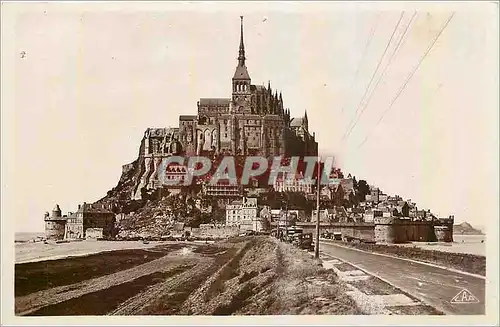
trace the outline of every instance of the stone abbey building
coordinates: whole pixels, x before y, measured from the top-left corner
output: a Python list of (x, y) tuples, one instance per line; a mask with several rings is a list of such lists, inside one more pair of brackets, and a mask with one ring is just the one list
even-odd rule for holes
[(303, 117), (293, 119), (290, 115), (290, 110), (285, 108), (282, 95), (271, 89), (270, 82), (267, 87), (260, 85), (252, 85), (251, 77), (247, 69), (244, 43), (243, 38), (243, 19), (241, 15), (241, 28), (238, 63), (231, 81), (231, 98), (202, 98), (197, 102), (198, 115), (180, 115), (178, 128), (147, 128), (141, 146), (141, 154), (145, 157), (159, 157), (171, 155), (255, 155), (268, 157), (273, 156), (317, 156), (318, 147), (314, 134), (309, 133), (307, 112)]

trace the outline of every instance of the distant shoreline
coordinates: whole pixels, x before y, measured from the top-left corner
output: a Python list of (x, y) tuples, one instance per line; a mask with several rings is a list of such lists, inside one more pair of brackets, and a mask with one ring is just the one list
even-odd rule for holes
[(485, 236), (486, 234), (482, 232), (478, 233), (472, 232), (454, 232), (453, 235), (456, 236), (462, 236), (460, 235), (469, 236)]
[(38, 237), (45, 237), (45, 232), (41, 231), (43, 232), (16, 232), (15, 235), (15, 240), (14, 238), (15, 243), (22, 243), (29, 242)]

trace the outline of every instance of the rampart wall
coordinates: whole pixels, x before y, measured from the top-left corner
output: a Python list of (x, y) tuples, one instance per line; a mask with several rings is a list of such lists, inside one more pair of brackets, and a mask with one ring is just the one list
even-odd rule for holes
[[(372, 242), (383, 243), (401, 243), (414, 241), (425, 242), (453, 242), (453, 221), (443, 220), (437, 222), (429, 221), (412, 221), (408, 219), (402, 219), (398, 217), (376, 217), (373, 223), (320, 223), (320, 233), (329, 232), (329, 233), (340, 232), (343, 238), (349, 237)], [(297, 226), (303, 228), (304, 232), (309, 233), (315, 233), (316, 227), (315, 222), (298, 222)]]

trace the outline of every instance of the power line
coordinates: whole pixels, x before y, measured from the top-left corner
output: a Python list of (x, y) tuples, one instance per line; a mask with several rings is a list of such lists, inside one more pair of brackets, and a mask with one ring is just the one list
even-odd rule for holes
[[(355, 118), (364, 99), (365, 98), (368, 91), (378, 70), (390, 44), (399, 25), (402, 19), (405, 12), (403, 11), (396, 25), (395, 26), (391, 36), (389, 40), (381, 57), (380, 58), (376, 68), (372, 76), (363, 96), (362, 97), (357, 109), (353, 118), (348, 125), (348, 129), (350, 127)], [(347, 133), (344, 133), (344, 135), (341, 140), (345, 139)]]
[(359, 121), (364, 112), (368, 106), (379, 85), (392, 62), (395, 56), (406, 40), (406, 36), (408, 35), (409, 28), (413, 20), (418, 13), (415, 11), (401, 36), (398, 41), (394, 50), (387, 64), (378, 79), (368, 99), (365, 103), (362, 110), (361, 110), (360, 114), (356, 119), (356, 120), (348, 132), (347, 131), (346, 138), (349, 137)]
[[(381, 13), (380, 13), (376, 15), (376, 20), (371, 29), (369, 37), (365, 45), (361, 59), (358, 64), (353, 80), (349, 89), (350, 94), (357, 80), (357, 79), (360, 69), (361, 66), (364, 61), (367, 51), (372, 41), (375, 31), (378, 26), (379, 20)], [(343, 114), (346, 103), (342, 108), (342, 114)]]
[(448, 25), (451, 20), (454, 16), (455, 12), (453, 12), (429, 46), (424, 54), (421, 58), (418, 63), (408, 77), (405, 82), (391, 102), (387, 109), (384, 112), (377, 123), (374, 127), (368, 134), (363, 141), (357, 148), (358, 149), (365, 144), (372, 132), (373, 132), (383, 119), (388, 111), (391, 109), (395, 102), (400, 96), (415, 73), (420, 66), (423, 61), (427, 56), (430, 52), (441, 35)]
[(390, 44), (401, 21), (405, 12), (403, 11), (398, 22), (394, 28), (393, 32), (380, 59), (377, 66), (363, 95), (359, 103), (356, 111), (353, 117), (349, 123), (347, 129), (342, 138), (342, 140), (345, 140), (352, 130), (352, 124), (355, 119), (356, 121), (357, 115), (358, 113), (371, 85), (376, 74), (388, 49)]
[[(432, 95), (436, 95), (439, 91), (441, 88), (443, 84), (441, 83), (439, 83), (437, 87), (434, 91)], [(358, 149), (367, 141), (368, 137), (367, 135), (363, 141), (363, 142), (359, 144), (361, 145), (358, 145), (357, 149)], [(426, 100), (430, 101), (430, 99), (431, 95), (430, 94)], [(374, 130), (373, 128), (372, 132)]]

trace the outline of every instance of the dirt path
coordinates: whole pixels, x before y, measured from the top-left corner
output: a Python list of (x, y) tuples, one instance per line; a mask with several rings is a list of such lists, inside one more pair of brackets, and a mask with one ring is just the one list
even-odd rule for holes
[(163, 282), (153, 285), (119, 305), (119, 307), (107, 314), (110, 315), (130, 315), (139, 314), (147, 310), (148, 307), (152, 306), (155, 301), (166, 295), (177, 295), (176, 290), (189, 283), (193, 279), (194, 271), (206, 271), (210, 266), (213, 260), (205, 259), (198, 263), (193, 268), (186, 271)]

